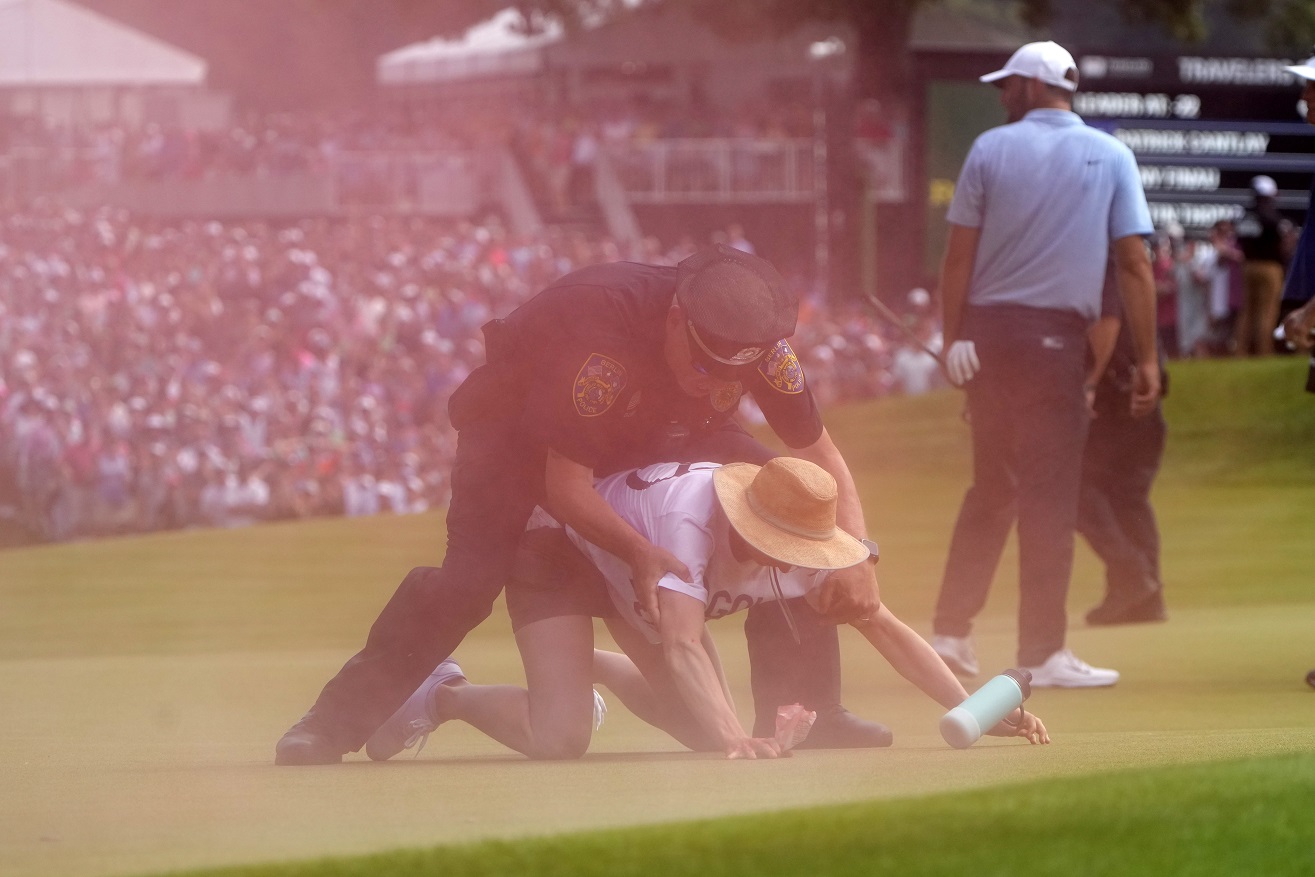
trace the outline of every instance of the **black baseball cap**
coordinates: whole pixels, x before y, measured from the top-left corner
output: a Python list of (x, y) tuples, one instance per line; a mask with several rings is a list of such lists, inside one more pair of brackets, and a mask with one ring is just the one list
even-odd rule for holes
[(719, 244), (698, 252), (679, 263), (675, 298), (686, 316), (692, 357), (710, 373), (731, 374), (746, 366), (755, 364), (781, 340), (790, 336), (796, 328), (799, 305), (798, 298), (771, 264), (756, 256), (725, 245)]

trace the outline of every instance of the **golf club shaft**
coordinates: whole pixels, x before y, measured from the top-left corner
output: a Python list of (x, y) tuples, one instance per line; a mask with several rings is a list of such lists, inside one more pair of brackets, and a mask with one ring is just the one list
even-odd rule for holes
[(895, 312), (873, 294), (869, 293), (866, 296), (868, 300), (882, 317), (889, 323), (901, 331), (907, 339), (920, 349), (934, 358), (946, 378), (950, 378), (946, 364), (941, 355), (916, 336), (916, 335)]

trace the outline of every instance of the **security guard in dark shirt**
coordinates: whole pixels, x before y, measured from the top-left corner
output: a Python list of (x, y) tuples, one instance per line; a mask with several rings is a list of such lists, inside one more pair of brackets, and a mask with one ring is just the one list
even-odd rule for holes
[[(852, 476), (822, 424), (817, 406), (787, 338), (795, 329), (799, 302), (767, 261), (722, 245), (696, 254), (674, 268), (627, 263), (593, 266), (565, 276), (506, 317), (484, 326), (487, 360), (453, 394), (448, 411), (458, 437), (444, 566), (412, 569), (371, 628), (366, 644), (327, 684), (312, 709), (283, 736), (276, 748), (277, 764), (326, 764), (359, 747), (488, 613), (506, 580), (530, 511), (542, 502), (557, 518), (630, 564), (641, 601), (656, 618), (656, 581), (669, 572), (688, 578), (690, 573), (674, 555), (649, 543), (612, 511), (593, 489), (595, 477), (624, 468), (665, 461), (762, 462), (774, 455), (732, 419), (742, 394), (751, 393), (779, 438), (797, 455), (825, 467), (841, 486), (840, 524), (858, 538), (867, 536)], [(756, 712), (755, 736), (771, 735), (778, 705), (799, 702), (819, 713), (809, 740), (816, 747), (889, 746), (889, 729), (853, 716), (839, 704), (839, 648), (834, 622), (869, 616), (879, 605), (873, 566), (865, 564), (830, 577), (821, 602), (825, 619), (801, 603), (793, 612), (800, 642), (795, 641), (780, 611), (752, 611), (746, 623)]]

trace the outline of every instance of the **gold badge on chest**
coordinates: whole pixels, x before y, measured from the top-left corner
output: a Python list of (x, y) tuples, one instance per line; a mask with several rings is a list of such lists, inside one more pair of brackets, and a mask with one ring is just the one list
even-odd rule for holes
[(743, 392), (742, 383), (736, 382), (716, 389), (710, 395), (710, 401), (715, 410), (721, 413), (731, 410), (736, 407)]

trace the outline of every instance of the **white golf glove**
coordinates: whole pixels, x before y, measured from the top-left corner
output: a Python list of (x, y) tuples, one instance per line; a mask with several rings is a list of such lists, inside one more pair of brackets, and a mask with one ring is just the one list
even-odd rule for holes
[(964, 386), (980, 369), (980, 363), (975, 348), (974, 342), (961, 340), (953, 343), (949, 348), (946, 358), (946, 367), (951, 381), (957, 386)]

